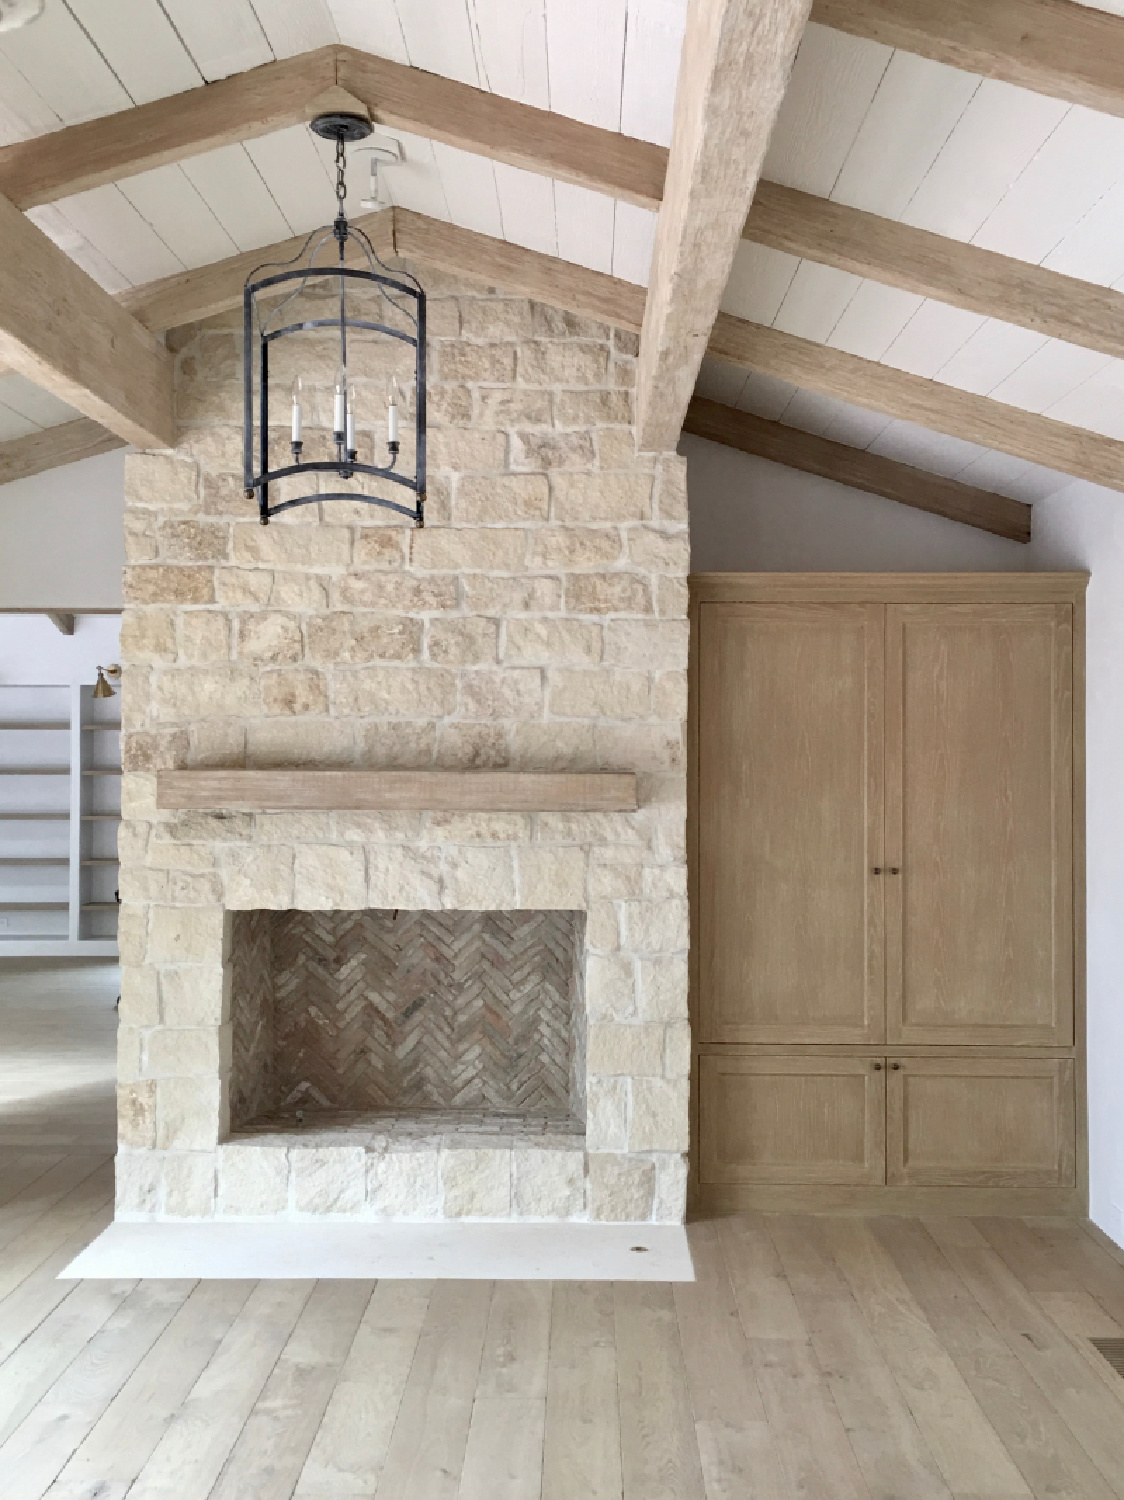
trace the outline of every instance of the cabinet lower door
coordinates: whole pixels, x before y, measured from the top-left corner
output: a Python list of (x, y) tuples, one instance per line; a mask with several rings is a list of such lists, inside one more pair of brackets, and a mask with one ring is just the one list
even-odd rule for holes
[(1074, 1067), (1072, 1060), (1017, 1058), (909, 1058), (890, 1062), (887, 1073), (887, 1179), (890, 1184), (922, 1186), (1060, 1187), (1074, 1185), (1075, 1114)]
[(854, 1185), (883, 1183), (885, 1179), (885, 1070), (871, 1058), (810, 1056), (702, 1056), (699, 1069), (701, 1181), (706, 1184), (767, 1183)]

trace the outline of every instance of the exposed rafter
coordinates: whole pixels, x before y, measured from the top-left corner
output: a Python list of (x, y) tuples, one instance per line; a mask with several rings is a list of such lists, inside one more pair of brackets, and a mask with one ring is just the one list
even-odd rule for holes
[(1023, 543), (1031, 539), (1031, 505), (987, 491), (735, 409), (713, 401), (695, 398), (689, 406), (683, 431), (765, 459)]
[(659, 211), (638, 361), (636, 442), (641, 451), (674, 449), (735, 254), (810, 5), (810, 0), (689, 0), (677, 88), (671, 145), (663, 200)]
[(761, 182), (745, 226), (746, 239), (920, 295), (1124, 359), (1124, 293), (1067, 276), (1007, 256), (775, 184)]
[(1110, 114), (1124, 115), (1124, 18), (1069, 0), (815, 0), (811, 19), (828, 26), (987, 77), (994, 78)]
[(123, 440), (91, 420), (84, 418), (55, 426), (20, 438), (0, 443), (0, 486), (63, 465), (112, 451), (125, 446)]
[(125, 310), (7, 199), (0, 199), (0, 361), (126, 440), (145, 447), (165, 447), (173, 443), (172, 358), (156, 337)]
[(719, 358), (829, 396), (1119, 490), (1124, 490), (1124, 442), (890, 367), (768, 327), (720, 313), (712, 335), (709, 352)]

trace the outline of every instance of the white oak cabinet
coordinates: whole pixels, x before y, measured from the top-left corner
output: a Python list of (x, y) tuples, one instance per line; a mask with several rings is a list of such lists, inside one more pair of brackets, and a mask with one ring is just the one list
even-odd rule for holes
[(1079, 948), (1080, 658), (1085, 575), (709, 575), (693, 580), (692, 807), (693, 970), (698, 1146), (695, 1162), (700, 1187), (757, 1184), (1072, 1189), (1078, 1181)]

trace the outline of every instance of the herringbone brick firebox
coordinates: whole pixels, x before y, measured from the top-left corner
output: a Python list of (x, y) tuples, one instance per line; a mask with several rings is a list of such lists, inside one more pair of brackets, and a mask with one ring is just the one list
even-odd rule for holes
[(557, 1129), (561, 1122), (584, 1125), (584, 1043), (575, 1045), (585, 1010), (579, 982), (586, 913), (566, 911), (245, 911), (232, 915), (232, 1129), (252, 1124), (291, 1125), (297, 1114), (313, 1128), (326, 1112), (368, 1115), (449, 1112), (466, 1116), (496, 1114)]

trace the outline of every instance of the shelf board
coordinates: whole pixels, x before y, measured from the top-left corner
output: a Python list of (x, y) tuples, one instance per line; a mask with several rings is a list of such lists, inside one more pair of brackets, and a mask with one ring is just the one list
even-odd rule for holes
[(80, 904), (80, 911), (116, 910), (119, 908), (119, 903), (115, 901), (108, 901), (106, 902), (89, 902)]
[(66, 811), (36, 812), (14, 811), (0, 811), (0, 821), (69, 821), (70, 814)]
[(99, 812), (94, 813), (85, 813), (81, 814), (81, 821), (112, 821), (117, 822), (121, 821), (121, 813)]
[(0, 731), (7, 730), (66, 731), (70, 728), (69, 721), (6, 721), (0, 722)]
[(120, 731), (121, 727), (121, 721), (111, 721), (107, 722), (89, 722), (83, 723), (81, 727), (83, 732)]
[(0, 911), (36, 911), (67, 910), (69, 904), (66, 900), (61, 902), (28, 901), (24, 902), (0, 902)]
[(34, 767), (22, 767), (0, 766), (0, 776), (70, 776), (70, 766)]
[(16, 857), (0, 856), (0, 866), (47, 865), (67, 866), (70, 860), (66, 857), (42, 857), (22, 856)]
[(104, 777), (121, 776), (122, 772), (120, 768), (84, 768), (81, 773), (83, 776), (98, 777)]
[[(83, 859), (79, 862), (84, 866), (117, 866), (120, 862), (116, 857), (92, 857)], [(69, 861), (62, 861), (66, 863)]]
[(632, 773), (530, 773), (499, 771), (409, 771), (202, 770), (157, 772), (157, 807), (166, 810), (304, 810), (543, 811), (631, 811), (637, 808), (636, 776)]

